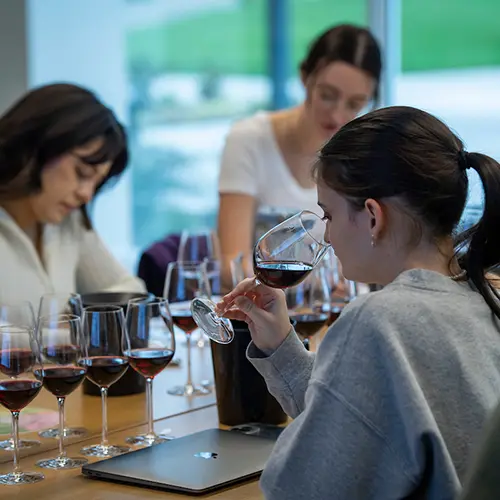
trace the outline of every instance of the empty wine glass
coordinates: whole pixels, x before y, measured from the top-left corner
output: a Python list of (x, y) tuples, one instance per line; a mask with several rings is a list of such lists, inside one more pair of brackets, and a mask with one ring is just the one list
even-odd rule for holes
[(128, 368), (128, 360), (124, 352), (124, 347), (128, 347), (127, 351), (131, 350), (125, 326), (125, 320), (122, 308), (118, 306), (100, 305), (85, 308), (83, 314), (83, 330), (87, 343), (87, 356), (79, 360), (79, 364), (87, 370), (86, 377), (100, 388), (102, 400), (102, 436), (100, 444), (87, 446), (81, 449), (82, 455), (105, 458), (118, 455), (131, 450), (126, 446), (112, 445), (108, 443), (107, 410), (107, 396), (108, 388), (122, 377)]
[(43, 374), (43, 367), (41, 359), (39, 346), (33, 329), (11, 325), (2, 325), (0, 329), (0, 404), (12, 413), (12, 433), (14, 444), (13, 472), (0, 475), (0, 484), (8, 485), (31, 484), (44, 479), (43, 474), (35, 472), (24, 472), (20, 470), (19, 459), (18, 435), (19, 431), (18, 425), (20, 411), (28, 405), (38, 394), (42, 388)]
[(160, 443), (173, 438), (171, 436), (155, 434), (153, 426), (153, 397), (152, 386), (153, 380), (160, 372), (164, 370), (173, 358), (175, 351), (175, 338), (172, 320), (167, 301), (161, 297), (152, 299), (138, 299), (130, 300), (127, 307), (126, 322), (129, 339), (123, 340), (123, 354), (128, 357), (130, 366), (146, 379), (147, 416), (148, 424), (147, 433), (127, 438), (125, 442), (135, 445), (145, 445), (150, 446)]
[[(35, 315), (32, 304), (28, 301), (18, 301), (20, 302), (6, 303), (0, 303), (0, 325), (15, 325), (35, 331), (36, 323)], [(36, 440), (28, 440), (20, 439), (18, 442), (18, 449), (25, 449), (40, 446), (40, 441)], [(0, 450), (7, 451), (14, 451), (14, 441), (12, 437), (8, 439), (0, 441)]]
[(201, 263), (204, 259), (219, 259), (220, 253), (219, 243), (217, 234), (213, 230), (205, 229), (200, 230), (186, 230), (182, 231), (178, 252), (177, 261), (180, 262), (197, 262)]
[[(80, 294), (68, 292), (61, 292), (57, 293), (48, 293), (43, 295), (40, 300), (38, 312), (38, 319), (42, 317), (63, 314), (73, 315), (82, 318), (83, 309), (82, 300)], [(77, 427), (64, 427), (64, 437), (84, 437), (88, 432), (85, 428)], [(38, 435), (44, 438), (53, 438), (58, 439), (59, 435), (59, 427), (54, 427), (39, 432)]]
[(331, 305), (330, 291), (326, 277), (326, 268), (323, 266), (317, 266), (308, 276), (304, 281), (295, 287), (289, 288), (285, 291), (290, 318), (294, 323), (296, 332), (302, 340), (307, 350), (310, 348), (310, 338), (319, 332), (326, 324), (329, 318)]
[(170, 395), (188, 396), (205, 395), (211, 393), (210, 389), (199, 385), (193, 384), (191, 369), (191, 333), (198, 327), (193, 319), (190, 306), (192, 299), (199, 296), (208, 294), (202, 276), (201, 263), (176, 262), (168, 264), (164, 295), (168, 301), (173, 323), (185, 333), (187, 344), (186, 343), (187, 355), (187, 380), (184, 386), (177, 386), (167, 391)]
[[(261, 283), (270, 287), (284, 289), (298, 284), (305, 279), (312, 270), (321, 260), (329, 246), (324, 242), (325, 223), (319, 216), (312, 212), (302, 211), (279, 224), (263, 235), (258, 241), (254, 249), (253, 258), (253, 265), (255, 276), (255, 285)], [(234, 333), (230, 322), (216, 313), (214, 303), (208, 299), (199, 296), (192, 301), (191, 306), (194, 321), (213, 340), (219, 343), (228, 343), (232, 341)]]
[(74, 315), (57, 314), (52, 316), (43, 316), (39, 318), (38, 329), (38, 340), (41, 348), (43, 367), (43, 386), (57, 398), (59, 413), (59, 452), (58, 457), (40, 460), (36, 463), (39, 467), (51, 469), (73, 469), (85, 465), (88, 461), (82, 458), (71, 458), (67, 456), (64, 447), (64, 405), (66, 397), (79, 387), (85, 378), (86, 368), (79, 364), (80, 359), (86, 358), (86, 343), (82, 335), (81, 318)]

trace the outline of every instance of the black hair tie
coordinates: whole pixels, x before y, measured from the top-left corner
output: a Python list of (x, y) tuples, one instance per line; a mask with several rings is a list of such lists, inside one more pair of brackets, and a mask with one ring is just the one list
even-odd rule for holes
[(463, 149), (461, 149), (458, 153), (458, 162), (459, 168), (463, 171), (464, 171), (470, 168), (470, 165), (468, 163), (467, 159), (468, 153)]

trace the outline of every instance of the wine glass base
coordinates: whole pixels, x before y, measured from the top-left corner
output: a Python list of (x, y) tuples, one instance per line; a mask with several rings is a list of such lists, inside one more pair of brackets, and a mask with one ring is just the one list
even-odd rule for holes
[(45, 479), (45, 477), (42, 473), (32, 472), (11, 472), (13, 473), (4, 474), (0, 475), (0, 485), (13, 485), (28, 484), (32, 484), (36, 483)]
[(167, 392), (169, 395), (182, 396), (197, 396), (208, 395), (213, 391), (211, 389), (206, 387), (195, 385), (186, 385), (184, 386), (176, 386), (168, 390)]
[[(34, 440), (19, 440), (19, 449), (24, 449), (36, 447), (40, 446), (41, 442)], [(14, 449), (14, 444), (12, 439), (8, 439), (6, 440), (0, 441), (0, 450), (5, 451), (13, 451)]]
[(120, 455), (129, 451), (130, 451), (130, 447), (126, 446), (112, 445), (105, 445), (99, 444), (85, 447), (80, 450), (80, 453), (85, 456), (89, 456), (101, 458), (106, 458)]
[(163, 434), (158, 435), (156, 434), (151, 435), (149, 434), (143, 434), (127, 438), (125, 441), (129, 444), (139, 446), (151, 446), (163, 443), (170, 440), (175, 439), (174, 436), (167, 435)]
[(57, 457), (57, 458), (41, 460), (35, 463), (37, 466), (43, 468), (57, 470), (72, 469), (81, 467), (89, 462), (88, 460), (81, 458), (77, 458), (63, 457), (61, 458)]
[(191, 305), (191, 311), (193, 319), (197, 325), (209, 338), (218, 343), (225, 344), (230, 343), (234, 337), (234, 331), (231, 323), (229, 319), (218, 316), (215, 310), (215, 305), (211, 300), (201, 297), (199, 297), (192, 300)]
[[(79, 437), (83, 437), (87, 435), (88, 431), (84, 428), (64, 428), (64, 437), (66, 438)], [(43, 438), (53, 438), (57, 439), (59, 436), (59, 428), (50, 428), (39, 432), (38, 435)]]

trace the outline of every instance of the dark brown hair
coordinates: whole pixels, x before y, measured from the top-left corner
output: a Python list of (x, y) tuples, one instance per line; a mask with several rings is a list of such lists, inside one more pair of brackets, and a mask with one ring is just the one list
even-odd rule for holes
[(317, 177), (332, 189), (346, 197), (355, 210), (361, 210), (367, 198), (379, 200), (396, 197), (403, 201), (413, 220), (431, 237), (438, 239), (453, 236), (466, 204), (469, 183), (466, 171), (470, 167), (477, 172), (482, 182), (484, 191), (484, 210), (481, 220), (471, 228), (456, 237), (456, 250), (461, 253), (459, 260), (460, 265), (496, 315), (500, 319), (500, 304), (498, 294), (485, 274), (500, 264), (500, 164), (484, 154), (464, 152), (462, 141), (442, 122), (432, 115), (414, 108), (397, 106), (376, 110), (354, 120), (343, 126), (321, 150), (315, 172)]
[(348, 24), (341, 24), (333, 27), (325, 31), (311, 43), (308, 53), (300, 65), (300, 69), (304, 76), (308, 77), (326, 65), (336, 61), (342, 61), (358, 68), (370, 75), (376, 82), (374, 97), (376, 102), (378, 98), (379, 83), (382, 67), (381, 55), (378, 43), (370, 31), (364, 28)]
[[(29, 92), (24, 96), (0, 117), (0, 199), (14, 199), (35, 194), (41, 190), (41, 172), (46, 165), (60, 156), (97, 138), (103, 138), (103, 146), (90, 157), (81, 159), (86, 163), (94, 166), (111, 160), (112, 165), (108, 175), (98, 187), (96, 193), (112, 179), (120, 175), (125, 169), (128, 162), (127, 140), (124, 128), (117, 120), (113, 112), (99, 101), (93, 93), (76, 85), (62, 83), (43, 86)], [(82, 207), (85, 226), (90, 229), (91, 225), (86, 208)]]

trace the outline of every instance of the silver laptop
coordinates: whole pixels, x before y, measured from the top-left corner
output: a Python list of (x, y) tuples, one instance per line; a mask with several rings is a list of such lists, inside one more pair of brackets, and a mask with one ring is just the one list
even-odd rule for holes
[(209, 429), (154, 446), (83, 466), (82, 473), (88, 477), (140, 486), (187, 493), (194, 495), (207, 493), (239, 482), (258, 477), (262, 471), (274, 445), (277, 435), (264, 437), (234, 431), (226, 431), (218, 429)]

